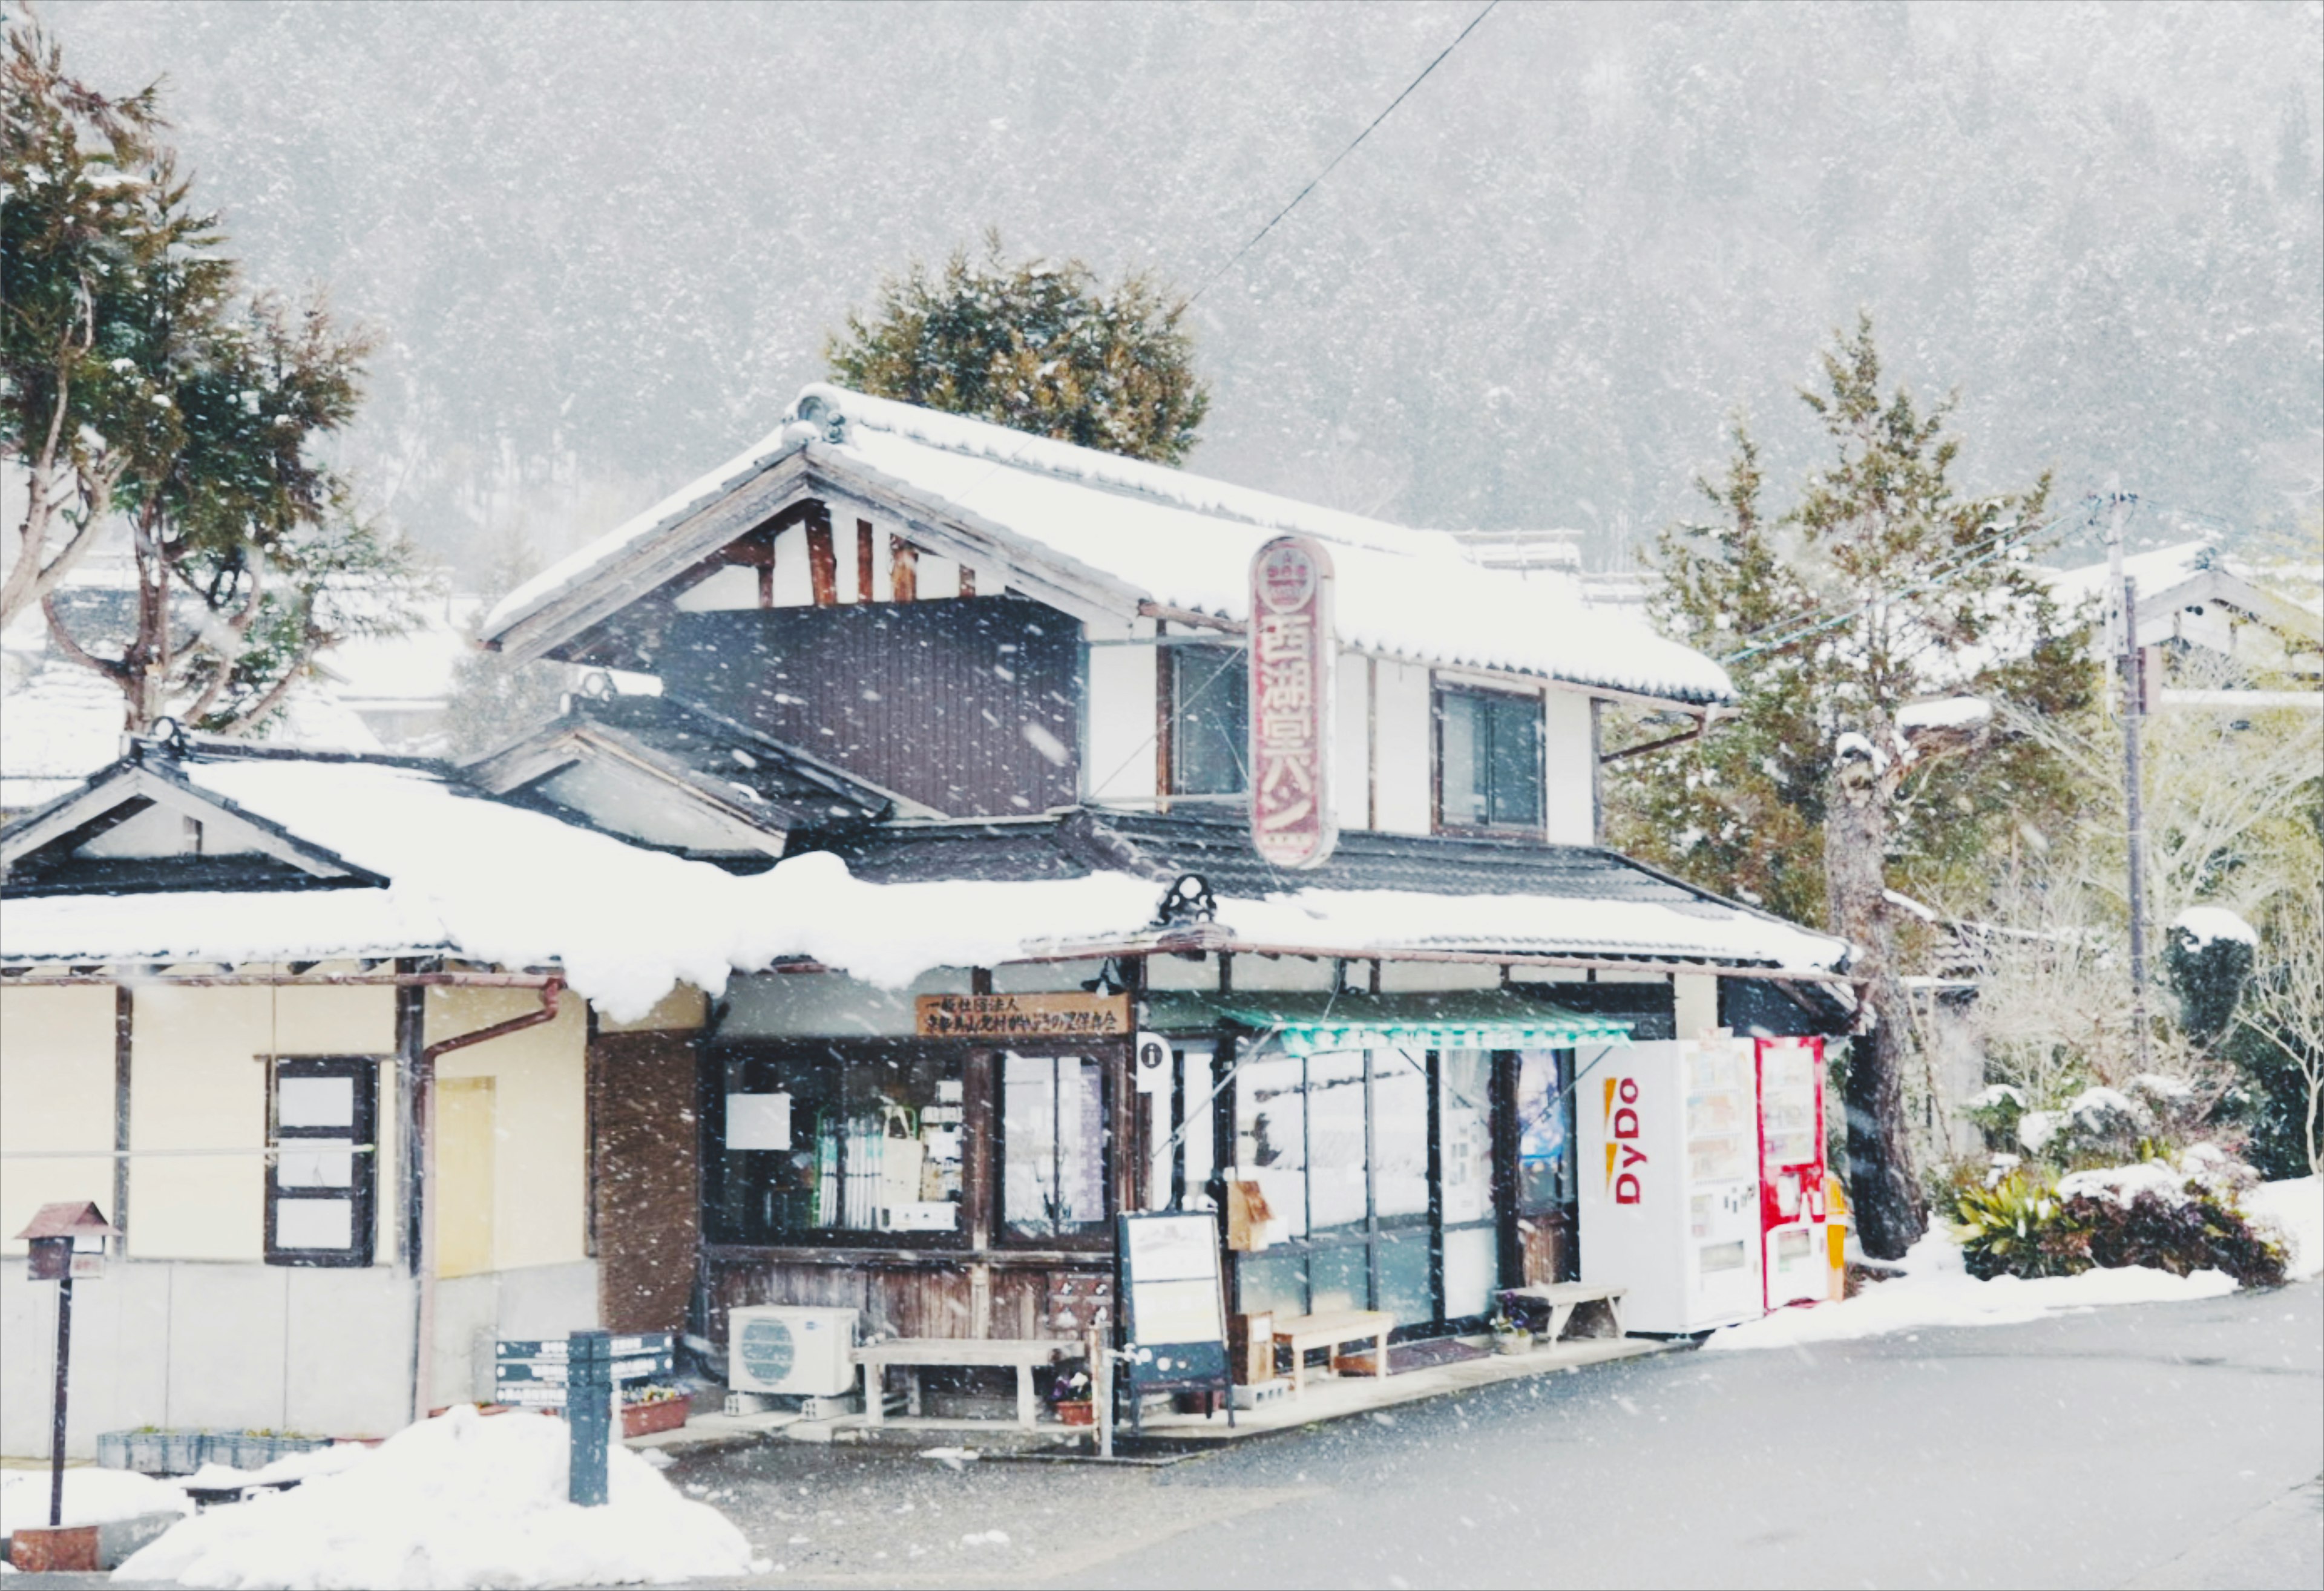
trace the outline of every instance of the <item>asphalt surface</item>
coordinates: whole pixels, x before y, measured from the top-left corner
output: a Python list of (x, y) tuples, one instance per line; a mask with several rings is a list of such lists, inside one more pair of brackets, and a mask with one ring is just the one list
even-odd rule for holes
[(2324, 1287), (2313, 1281), (2201, 1303), (2122, 1307), (2014, 1327), (1949, 1329), (1802, 1350), (1675, 1354), (1523, 1382), (1264, 1440), (1163, 1468), (929, 1460), (882, 1451), (780, 1444), (682, 1459), (669, 1476), (733, 1516), (773, 1566), (760, 1584), (1063, 1584), (1099, 1586), (2324, 1586)]

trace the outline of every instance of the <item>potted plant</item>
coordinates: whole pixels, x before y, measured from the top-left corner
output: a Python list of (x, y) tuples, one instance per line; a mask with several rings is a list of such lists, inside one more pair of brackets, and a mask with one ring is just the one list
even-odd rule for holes
[(1534, 1332), (1505, 1312), (1493, 1316), (1489, 1323), (1496, 1354), (1515, 1355), (1530, 1352), (1534, 1345)]
[(679, 1387), (654, 1384), (624, 1390), (622, 1409), (622, 1435), (626, 1439), (681, 1428), (687, 1423), (690, 1412), (690, 1400)]
[(1059, 1374), (1051, 1386), (1050, 1400), (1060, 1421), (1072, 1426), (1094, 1426), (1095, 1421), (1092, 1378), (1084, 1368), (1070, 1375)]

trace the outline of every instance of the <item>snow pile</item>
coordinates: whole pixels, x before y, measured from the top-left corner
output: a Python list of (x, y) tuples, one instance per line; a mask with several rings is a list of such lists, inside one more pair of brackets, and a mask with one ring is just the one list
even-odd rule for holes
[(2147, 1161), (2134, 1164), (2070, 1173), (2059, 1181), (2056, 1192), (2061, 1200), (2085, 1197), (2104, 1200), (2126, 1208), (2142, 1194), (2152, 1194), (2166, 1204), (2176, 1205), (2188, 1202), (2187, 1175), (2161, 1161)]
[[(69, 1526), (106, 1522), (152, 1513), (191, 1514), (195, 1505), (177, 1485), (129, 1471), (83, 1467), (66, 1470), (61, 1522)], [(20, 1528), (47, 1526), (52, 1474), (45, 1464), (36, 1469), (0, 1470), (0, 1535), (11, 1534)]]
[(2296, 1278), (2324, 1274), (2324, 1177), (2311, 1175), (2306, 1178), (2264, 1183), (2244, 1196), (2245, 1212), (2269, 1229), (2265, 1235), (2282, 1241), (2286, 1250), (2286, 1277)]
[(1994, 712), (1990, 702), (1976, 696), (1959, 696), (1908, 705), (1900, 710), (1895, 717), (1898, 729), (1907, 734), (1924, 730), (1966, 728), (1989, 722)]
[(609, 1504), (588, 1510), (567, 1503), (567, 1431), (564, 1421), (518, 1413), (486, 1419), (466, 1405), (407, 1429), (346, 1469), (187, 1520), (127, 1560), (118, 1571), (124, 1579), (168, 1581), (188, 1586), (304, 1588), (530, 1586), (660, 1583), (750, 1573), (752, 1553), (740, 1531), (713, 1508), (684, 1498), (636, 1455), (617, 1445), (610, 1451)]
[(1965, 1272), (1958, 1243), (1940, 1229), (1913, 1246), (1896, 1279), (1868, 1286), (1855, 1297), (1840, 1302), (1791, 1309), (1715, 1332), (1704, 1344), (1706, 1349), (1760, 1348), (1855, 1339), (1926, 1329), (2019, 1324), (2052, 1313), (2115, 1304), (2186, 1301), (2220, 1296), (2236, 1291), (2234, 1280), (2216, 1269), (2180, 1277), (2153, 1267), (2099, 1268), (2063, 1278), (1975, 1280)]
[(244, 1470), (219, 1463), (206, 1463), (193, 1474), (177, 1484), (189, 1490), (222, 1490), (303, 1481), (350, 1468), (368, 1458), (372, 1448), (362, 1442), (344, 1441), (306, 1451), (287, 1454), (255, 1470)]
[(2172, 921), (2172, 929), (2186, 937), (2188, 950), (2200, 952), (2216, 940), (2234, 941), (2256, 948), (2259, 937), (2252, 925), (2237, 914), (2224, 907), (2200, 906), (2182, 910)]

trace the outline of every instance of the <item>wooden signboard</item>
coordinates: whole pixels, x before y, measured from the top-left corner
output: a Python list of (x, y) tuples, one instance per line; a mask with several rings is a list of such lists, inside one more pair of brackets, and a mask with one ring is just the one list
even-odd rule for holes
[(1330, 785), (1336, 661), (1333, 621), (1333, 565), (1323, 546), (1308, 538), (1287, 536), (1271, 539), (1252, 560), (1249, 663), (1250, 819), (1254, 847), (1262, 859), (1278, 867), (1298, 869), (1317, 867), (1330, 856), (1337, 841)]
[(1016, 1040), (1062, 1040), (1126, 1036), (1132, 1031), (1129, 997), (1075, 992), (992, 995), (953, 994), (920, 996), (917, 1002), (917, 1033), (920, 1037)]
[[(565, 1338), (496, 1340), (495, 1401), (505, 1405), (561, 1409), (567, 1402), (568, 1342)], [(674, 1333), (662, 1332), (616, 1336), (610, 1346), (614, 1357), (611, 1377), (616, 1385), (635, 1382), (667, 1382), (675, 1375)]]
[(1206, 1213), (1158, 1213), (1119, 1216), (1118, 1248), (1125, 1340), (1122, 1360), (1134, 1401), (1144, 1391), (1214, 1391), (1229, 1402), (1229, 1423), (1232, 1423), (1231, 1393), (1216, 1217)]

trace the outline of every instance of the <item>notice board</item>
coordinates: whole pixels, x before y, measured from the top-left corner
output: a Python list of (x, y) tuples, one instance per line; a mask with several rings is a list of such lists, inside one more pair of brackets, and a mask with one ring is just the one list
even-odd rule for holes
[(1119, 1216), (1125, 1366), (1133, 1390), (1230, 1390), (1217, 1221), (1212, 1214), (1158, 1213)]

